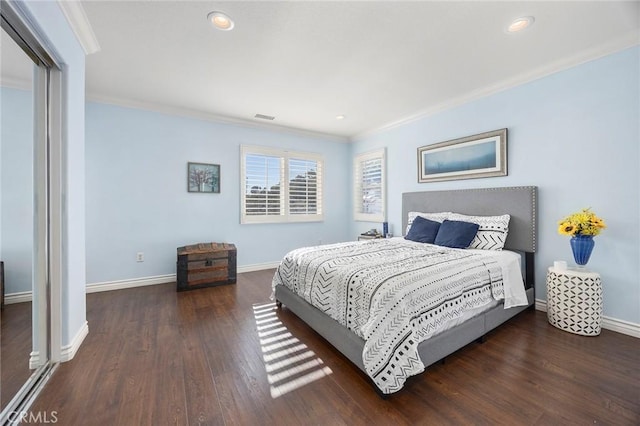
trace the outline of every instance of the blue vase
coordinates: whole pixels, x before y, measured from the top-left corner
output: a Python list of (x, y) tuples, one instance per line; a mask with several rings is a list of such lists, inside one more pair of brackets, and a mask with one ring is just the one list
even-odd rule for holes
[(595, 244), (595, 242), (592, 235), (577, 235), (571, 238), (570, 243), (573, 253), (574, 259), (577, 265), (583, 266), (587, 264), (588, 262)]

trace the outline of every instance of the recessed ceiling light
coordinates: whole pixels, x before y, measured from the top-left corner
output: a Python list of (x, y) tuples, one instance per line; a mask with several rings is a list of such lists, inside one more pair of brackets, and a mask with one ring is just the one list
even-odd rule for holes
[(269, 120), (271, 121), (275, 119), (275, 116), (271, 116), (263, 114), (260, 114), (258, 113), (253, 116), (256, 118), (265, 120)]
[(337, 115), (336, 118), (338, 120), (342, 120), (346, 118), (344, 115)]
[(218, 11), (215, 11), (208, 14), (207, 17), (211, 24), (218, 29), (226, 31), (233, 29), (234, 23), (232, 19), (226, 14)]
[(529, 27), (533, 24), (535, 20), (533, 16), (526, 16), (524, 17), (520, 17), (516, 19), (508, 26), (506, 30), (508, 33), (512, 33), (519, 32)]

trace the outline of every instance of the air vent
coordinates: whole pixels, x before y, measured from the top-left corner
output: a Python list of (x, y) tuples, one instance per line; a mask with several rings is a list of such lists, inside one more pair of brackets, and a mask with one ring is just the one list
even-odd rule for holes
[(276, 117), (262, 114), (255, 114), (255, 118), (267, 120), (274, 120), (275, 118)]

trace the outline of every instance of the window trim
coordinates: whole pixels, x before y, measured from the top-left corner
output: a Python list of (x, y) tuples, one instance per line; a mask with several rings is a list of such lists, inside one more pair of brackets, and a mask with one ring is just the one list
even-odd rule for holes
[[(380, 222), (386, 221), (386, 149), (383, 148), (378, 150), (362, 153), (355, 156), (353, 163), (353, 203), (354, 201), (353, 212), (355, 221)], [(366, 213), (362, 212), (362, 203), (359, 194), (363, 185), (362, 186), (361, 173), (361, 163), (375, 159), (381, 159), (381, 199), (382, 211), (379, 213)]]
[[(241, 145), (240, 156), (240, 224), (280, 223), (320, 222), (324, 221), (324, 158), (321, 154), (307, 152), (291, 151), (284, 149), (260, 146), (245, 145)], [(246, 178), (246, 156), (251, 154), (267, 156), (280, 158), (283, 169), (280, 171), (284, 178), (281, 189), (281, 206), (284, 206), (284, 210), (278, 215), (246, 215), (246, 208), (245, 186)], [(290, 214), (289, 197), (289, 159), (294, 159), (311, 161), (315, 161), (318, 165), (317, 177), (318, 185), (316, 202), (318, 214)]]

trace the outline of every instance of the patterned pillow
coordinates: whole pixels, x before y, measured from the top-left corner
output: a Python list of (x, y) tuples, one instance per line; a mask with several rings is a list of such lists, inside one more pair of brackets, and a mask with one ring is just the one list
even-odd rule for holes
[(464, 221), (478, 224), (479, 228), (475, 237), (468, 248), (474, 249), (493, 250), (502, 250), (506, 241), (508, 233), (508, 228), (510, 217), (508, 214), (499, 216), (471, 216), (454, 213), (451, 213), (447, 219), (451, 220)]
[(408, 219), (407, 226), (405, 231), (405, 235), (408, 234), (412, 224), (416, 217), (419, 216), (429, 220), (434, 221), (440, 223), (447, 219), (451, 212), (426, 213), (420, 212), (408, 212)]

